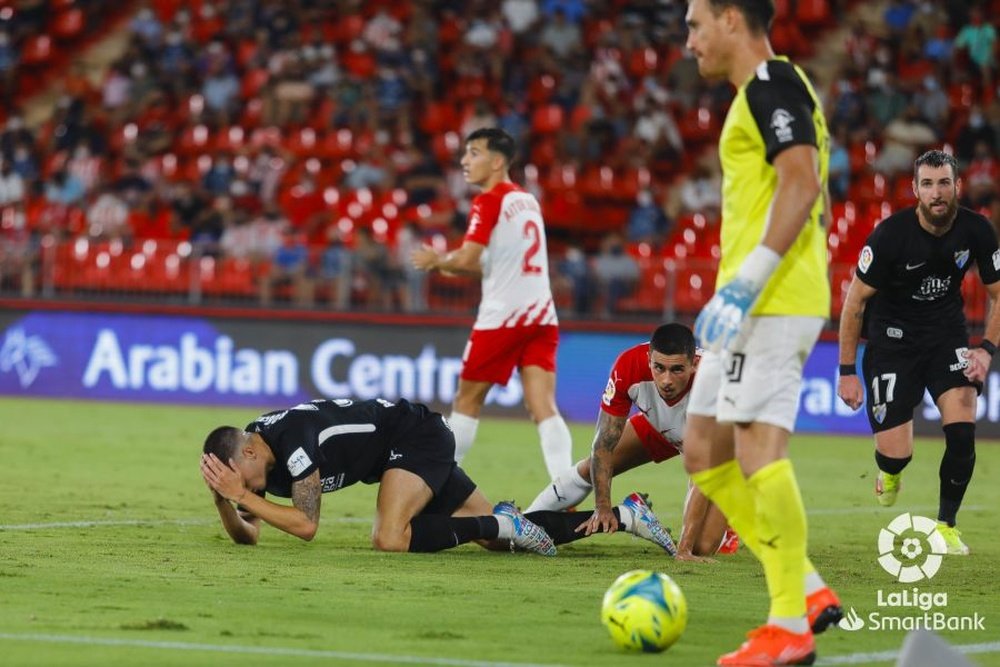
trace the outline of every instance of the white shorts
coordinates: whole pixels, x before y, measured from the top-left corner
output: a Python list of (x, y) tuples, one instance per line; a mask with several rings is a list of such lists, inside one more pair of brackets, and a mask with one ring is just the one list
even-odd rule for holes
[(804, 364), (822, 329), (825, 319), (817, 317), (787, 316), (750, 317), (734, 349), (718, 354), (704, 351), (698, 367), (688, 406), (687, 413), (716, 418), (718, 422), (737, 423), (758, 422), (772, 424), (792, 432), (796, 421)]

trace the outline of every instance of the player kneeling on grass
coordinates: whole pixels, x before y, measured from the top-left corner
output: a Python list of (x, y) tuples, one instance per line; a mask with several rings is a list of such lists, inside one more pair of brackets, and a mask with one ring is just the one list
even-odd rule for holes
[[(613, 365), (603, 396), (591, 455), (564, 471), (536, 497), (527, 510), (565, 510), (578, 505), (594, 490), (596, 511), (580, 528), (588, 534), (600, 530), (612, 532), (618, 528), (611, 511), (611, 477), (652, 461), (658, 463), (680, 454), (689, 393), (699, 361), (693, 333), (685, 325), (670, 323), (657, 328), (648, 342), (631, 347), (620, 354)], [(684, 509), (682, 533), (675, 557), (684, 560), (701, 560), (703, 556), (734, 551), (739, 544), (735, 533), (728, 531), (725, 516), (690, 483)], [(631, 505), (644, 502), (642, 497), (632, 493), (622, 504)]]
[[(555, 545), (583, 537), (575, 530), (590, 514), (570, 515), (557, 512), (535, 512), (528, 518), (509, 502), (492, 505), (454, 460), (455, 438), (443, 417), (420, 404), (378, 399), (365, 401), (319, 400), (263, 415), (243, 429), (227, 426), (215, 428), (205, 440), (200, 471), (212, 494), (224, 528), (235, 543), (256, 545), (261, 520), (303, 540), (311, 540), (318, 530), (322, 495), (358, 483), (380, 483), (372, 536), (373, 547), (385, 551), (435, 552), (473, 541), (492, 549), (514, 546), (545, 555), (556, 555)], [(265, 493), (292, 499), (292, 506), (274, 503), (265, 498)], [(665, 532), (651, 512), (646, 512), (644, 525)]]

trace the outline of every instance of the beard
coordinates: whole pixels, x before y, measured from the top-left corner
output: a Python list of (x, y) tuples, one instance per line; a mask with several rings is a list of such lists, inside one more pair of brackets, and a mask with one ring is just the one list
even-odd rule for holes
[(938, 228), (949, 226), (957, 214), (958, 202), (957, 197), (947, 202), (945, 210), (941, 215), (935, 215), (932, 211), (931, 206), (920, 202), (918, 208), (923, 218), (934, 227)]

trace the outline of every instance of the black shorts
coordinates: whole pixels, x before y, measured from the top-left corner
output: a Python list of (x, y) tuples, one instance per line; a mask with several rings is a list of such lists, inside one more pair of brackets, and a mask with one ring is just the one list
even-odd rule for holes
[(871, 345), (866, 347), (862, 361), (862, 369), (866, 393), (866, 410), (873, 433), (878, 433), (912, 421), (914, 409), (921, 403), (926, 389), (935, 402), (946, 391), (953, 388), (971, 386), (981, 393), (982, 385), (968, 380), (963, 373), (965, 359), (962, 355), (969, 345), (965, 337), (954, 337), (920, 351), (909, 349), (892, 349)]
[(433, 493), (433, 497), (420, 513), (449, 515), (462, 506), (477, 486), (455, 462), (455, 445), (453, 433), (439, 414), (430, 413), (415, 426), (398, 433), (385, 464), (385, 470), (399, 468), (415, 474), (425, 481)]

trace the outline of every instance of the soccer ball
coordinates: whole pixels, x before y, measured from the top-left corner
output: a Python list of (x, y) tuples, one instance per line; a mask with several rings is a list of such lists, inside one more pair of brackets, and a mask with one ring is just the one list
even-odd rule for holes
[(674, 644), (684, 631), (687, 621), (687, 604), (682, 591), (670, 577), (662, 573), (645, 570), (634, 570), (619, 576), (605, 593), (602, 604), (601, 619), (615, 644), (627, 650), (649, 652), (661, 652)]

